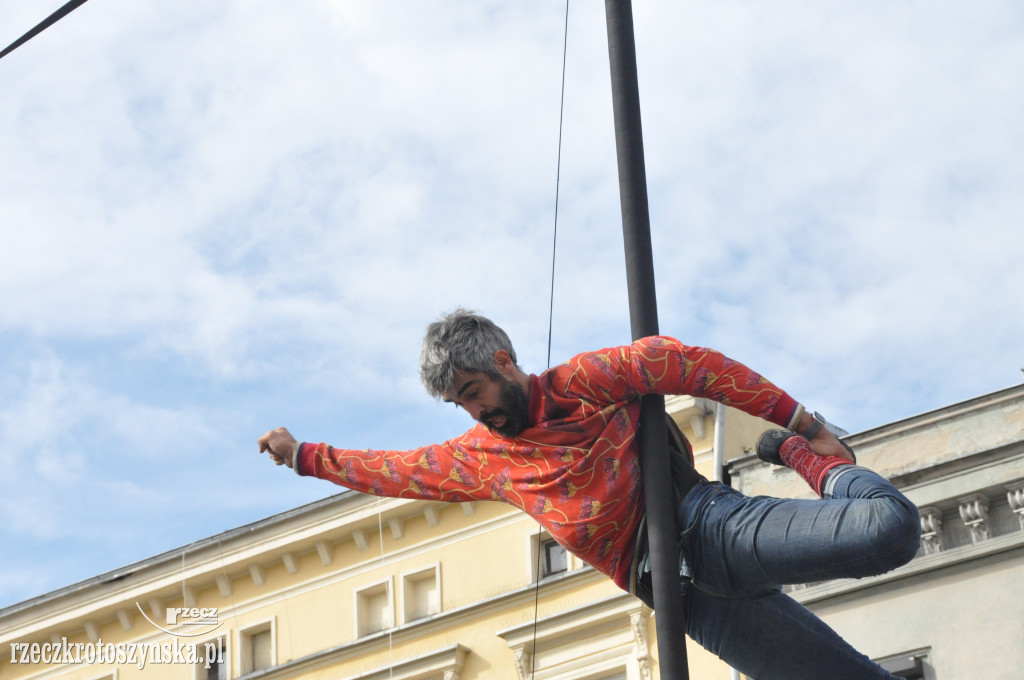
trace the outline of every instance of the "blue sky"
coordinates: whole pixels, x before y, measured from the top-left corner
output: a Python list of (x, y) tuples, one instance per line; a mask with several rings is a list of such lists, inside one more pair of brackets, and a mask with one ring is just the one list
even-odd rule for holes
[[(256, 454), (256, 436), (284, 424), (300, 438), (353, 447), (398, 448), (430, 443), (463, 431), (467, 417), (426, 397), (417, 378), (418, 345), (425, 325), (457, 304), (479, 309), (508, 329), (529, 372), (545, 368), (564, 4), (553, 2), (242, 1), (156, 4), (95, 0), (0, 62), (0, 507), (0, 607), (337, 492), (326, 482), (298, 479)], [(634, 5), (661, 329), (689, 343), (712, 346), (754, 367), (849, 431), (862, 430), (1021, 382), (1024, 329), (1024, 191), (1024, 8), (1014, 2), (752, 2), (682, 3), (654, 0)], [(629, 340), (603, 4), (572, 3), (570, 16), (552, 359)], [(7, 45), (54, 9), (28, 0), (0, 4), (0, 43)]]

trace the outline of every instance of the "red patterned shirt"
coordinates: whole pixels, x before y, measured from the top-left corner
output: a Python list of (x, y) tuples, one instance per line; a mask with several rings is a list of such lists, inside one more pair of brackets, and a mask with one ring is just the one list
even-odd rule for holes
[(710, 398), (785, 427), (796, 412), (799, 405), (787, 394), (745, 366), (709, 349), (686, 346), (669, 337), (642, 338), (631, 345), (581, 354), (563, 364), (530, 378), (529, 425), (516, 437), (503, 437), (478, 424), (462, 435), (442, 443), (404, 451), (356, 450), (334, 448), (325, 444), (300, 444), (296, 465), (297, 473), (319, 477), (355, 490), (384, 496), (451, 501), (498, 500), (521, 509), (545, 526), (555, 540), (628, 591), (633, 552), (644, 505), (636, 436), (641, 396), (648, 393), (689, 395)]

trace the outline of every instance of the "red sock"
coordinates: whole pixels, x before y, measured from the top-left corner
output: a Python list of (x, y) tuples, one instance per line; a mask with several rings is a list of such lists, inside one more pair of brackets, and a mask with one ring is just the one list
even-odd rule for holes
[(821, 488), (828, 472), (837, 466), (851, 463), (843, 458), (817, 455), (811, 448), (807, 440), (802, 437), (795, 436), (790, 438), (783, 443), (779, 450), (779, 455), (785, 464), (803, 478), (819, 496), (823, 496)]

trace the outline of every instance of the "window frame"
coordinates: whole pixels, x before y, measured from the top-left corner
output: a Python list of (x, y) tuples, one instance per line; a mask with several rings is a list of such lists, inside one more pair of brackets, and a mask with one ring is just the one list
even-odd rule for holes
[[(427, 566), (417, 568), (401, 574), (400, 579), (402, 586), (402, 600), (401, 611), (403, 624), (426, 620), (442, 611), (441, 562), (436, 562)], [(412, 584), (431, 579), (427, 574), (432, 574), (434, 586), (433, 602), (429, 604), (427, 613), (413, 617), (410, 606), (414, 600), (409, 596), (414, 588)]]
[[(277, 665), (277, 645), (276, 616), (256, 621), (239, 628), (238, 632), (239, 642), (238, 646), (239, 652), (239, 665), (240, 675), (246, 675), (264, 668), (272, 668)], [(253, 652), (251, 645), (253, 636), (270, 631), (270, 664), (262, 668), (254, 668)]]
[[(371, 582), (353, 591), (353, 604), (354, 629), (357, 639), (368, 637), (394, 628), (396, 624), (394, 586), (392, 576)], [(366, 621), (364, 626), (366, 607), (365, 602), (371, 591), (376, 591), (383, 588), (386, 599), (382, 628), (370, 630)]]

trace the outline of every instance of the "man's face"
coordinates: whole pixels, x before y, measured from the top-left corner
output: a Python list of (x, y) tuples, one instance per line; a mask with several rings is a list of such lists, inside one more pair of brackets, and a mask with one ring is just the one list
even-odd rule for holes
[(474, 419), (501, 435), (511, 437), (518, 435), (528, 425), (528, 396), (520, 385), (501, 376), (493, 376), (480, 372), (460, 372), (457, 377), (453, 393), (444, 400), (452, 402), (466, 410)]

